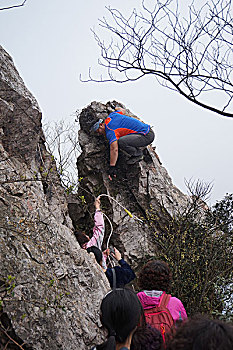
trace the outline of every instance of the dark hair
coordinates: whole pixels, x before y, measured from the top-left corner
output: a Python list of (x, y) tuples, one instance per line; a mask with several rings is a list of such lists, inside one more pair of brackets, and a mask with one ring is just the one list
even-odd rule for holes
[(157, 260), (151, 260), (145, 264), (139, 274), (138, 283), (139, 287), (142, 289), (146, 290), (150, 290), (167, 291), (169, 288), (172, 279), (172, 275), (168, 265), (165, 262)]
[(83, 244), (87, 243), (89, 241), (88, 236), (87, 238), (84, 232), (76, 231), (75, 230), (74, 234), (77, 240), (81, 247), (83, 246)]
[(95, 256), (95, 258), (98, 264), (101, 265), (101, 264), (103, 257), (101, 250), (97, 247), (96, 246), (92, 246), (87, 248), (87, 252), (90, 253), (92, 252)]
[(186, 320), (177, 328), (173, 337), (168, 343), (167, 350), (178, 350), (182, 349), (189, 350), (233, 350), (233, 325), (219, 320), (212, 320), (205, 316), (201, 315), (197, 315), (192, 318)]
[(130, 348), (130, 350), (159, 350), (163, 349), (163, 340), (160, 331), (155, 328), (153, 328), (149, 325), (146, 325), (146, 327), (141, 326), (137, 328), (133, 336)]
[(108, 331), (108, 340), (104, 343), (97, 346), (97, 349), (101, 349), (108, 350), (115, 349), (116, 345), (116, 342), (120, 343), (124, 343), (130, 334), (137, 326), (143, 313), (142, 306), (136, 294), (132, 290), (124, 288), (126, 289), (116, 289), (110, 292), (106, 295), (102, 301), (101, 306), (101, 320), (102, 324)]

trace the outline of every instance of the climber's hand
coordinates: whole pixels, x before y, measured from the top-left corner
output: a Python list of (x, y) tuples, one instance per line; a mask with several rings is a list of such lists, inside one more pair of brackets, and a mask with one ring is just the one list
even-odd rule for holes
[(95, 203), (94, 203), (96, 210), (100, 210), (100, 197), (99, 196), (95, 199)]
[(111, 166), (110, 164), (108, 173), (109, 175), (108, 176), (111, 181), (112, 181), (113, 178), (116, 178), (117, 175), (117, 171), (115, 166)]
[(118, 261), (122, 259), (121, 254), (119, 251), (120, 250), (117, 250), (114, 246), (114, 249), (115, 253), (113, 254), (112, 252), (112, 256)]
[(110, 249), (108, 248), (106, 249), (102, 252), (104, 256), (108, 257), (110, 254)]

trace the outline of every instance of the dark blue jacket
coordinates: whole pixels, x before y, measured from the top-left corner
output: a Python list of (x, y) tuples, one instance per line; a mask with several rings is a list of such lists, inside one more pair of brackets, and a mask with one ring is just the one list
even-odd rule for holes
[[(116, 288), (121, 288), (123, 287), (134, 279), (136, 278), (136, 276), (134, 272), (131, 268), (124, 260), (125, 259), (122, 259), (117, 262), (122, 266), (116, 266), (114, 267), (116, 275)], [(111, 268), (107, 268), (106, 273), (105, 271), (106, 277), (108, 278), (111, 288), (113, 285), (113, 273)]]

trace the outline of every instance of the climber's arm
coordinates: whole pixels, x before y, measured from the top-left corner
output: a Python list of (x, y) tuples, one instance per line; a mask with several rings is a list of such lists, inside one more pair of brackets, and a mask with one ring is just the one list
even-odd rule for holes
[(97, 197), (94, 204), (96, 209), (94, 220), (95, 224), (93, 230), (93, 235), (92, 237), (86, 245), (85, 249), (86, 248), (93, 246), (95, 246), (99, 248), (101, 250), (103, 240), (105, 231), (105, 228), (103, 214), (101, 211), (100, 206), (100, 197)]
[(118, 158), (118, 141), (115, 141), (110, 144), (110, 166), (115, 166)]
[(118, 140), (114, 141), (110, 144), (110, 163), (108, 175), (108, 176), (111, 181), (113, 177), (116, 177), (116, 164), (118, 157)]

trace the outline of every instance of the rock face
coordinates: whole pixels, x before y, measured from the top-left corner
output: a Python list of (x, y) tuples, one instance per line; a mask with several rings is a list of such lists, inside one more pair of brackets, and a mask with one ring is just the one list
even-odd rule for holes
[[(90, 208), (88, 203), (92, 202), (92, 195), (106, 194), (113, 198), (103, 197), (105, 212), (109, 217), (113, 225), (113, 233), (110, 240), (110, 244), (114, 244), (124, 252), (126, 258), (136, 270), (147, 259), (155, 256), (156, 248), (156, 242), (153, 231), (150, 227), (150, 220), (158, 221), (158, 231), (159, 229), (159, 221), (162, 217), (161, 208), (161, 202), (166, 209), (167, 213), (174, 214), (176, 210), (187, 202), (187, 197), (173, 185), (171, 179), (166, 170), (161, 164), (160, 160), (153, 147), (149, 146), (144, 151), (144, 159), (140, 163), (130, 166), (126, 164), (124, 153), (119, 155), (117, 166), (118, 168), (118, 176), (116, 180), (110, 181), (107, 176), (107, 172), (109, 163), (109, 147), (106, 139), (102, 136), (96, 136), (90, 135), (89, 130), (90, 126), (99, 119), (105, 119), (112, 110), (119, 108), (124, 108), (127, 114), (137, 118), (119, 102), (113, 101), (106, 104), (96, 102), (92, 102), (88, 107), (83, 109), (79, 117), (80, 126), (79, 137), (79, 141), (82, 151), (77, 163), (79, 174), (81, 178), (79, 195), (86, 197), (86, 215), (83, 210), (80, 216), (75, 216), (70, 212), (74, 225), (80, 227), (89, 222), (90, 218), (88, 212)], [(143, 223), (130, 217), (125, 211), (122, 206), (138, 217), (142, 219)], [(75, 209), (75, 203), (71, 199), (69, 207)], [(110, 226), (107, 231), (106, 241), (110, 232)]]
[(7, 349), (16, 348), (14, 342), (20, 344), (24, 343), (24, 349), (67, 349), (87, 349), (92, 344), (101, 340), (103, 336), (100, 328), (99, 313), (100, 302), (109, 287), (105, 276), (100, 268), (86, 252), (80, 248), (73, 233), (73, 225), (68, 213), (67, 201), (58, 177), (53, 157), (46, 151), (44, 137), (41, 126), (41, 112), (35, 99), (25, 86), (16, 69), (10, 56), (0, 47), (0, 187), (0, 215), (1, 247), (0, 294), (1, 306), (0, 349)]
[[(16, 69), (10, 56), (0, 46), (0, 229), (1, 233), (0, 308), (0, 349), (16, 349), (16, 342), (24, 349), (62, 349), (66, 350), (79, 349), (87, 349), (104, 338), (99, 319), (99, 306), (104, 295), (109, 289), (108, 281), (97, 263), (78, 244), (73, 233), (74, 228), (90, 232), (93, 221), (93, 198), (103, 193), (101, 200), (103, 210), (106, 215), (106, 228), (105, 247), (111, 233), (110, 244), (117, 246), (136, 271), (147, 259), (155, 256), (157, 247), (150, 220), (156, 221), (159, 230), (159, 222), (163, 217), (161, 210), (161, 202), (167, 213), (172, 214), (187, 201), (187, 197), (174, 186), (166, 170), (162, 165), (154, 149), (150, 146), (145, 149), (143, 161), (130, 167), (126, 164), (124, 156), (120, 153), (118, 163), (118, 178), (110, 182), (107, 176), (109, 160), (109, 148), (105, 138), (90, 135), (89, 128), (99, 118), (106, 118), (113, 109), (124, 106), (115, 101), (105, 104), (94, 102), (82, 111), (79, 118), (80, 123), (79, 140), (82, 152), (77, 161), (80, 179), (79, 194), (66, 197), (57, 173), (53, 156), (46, 149), (41, 124), (41, 113), (36, 100), (25, 86)], [(124, 208), (133, 213), (134, 217), (129, 216)], [(136, 117), (127, 109), (129, 115)]]

